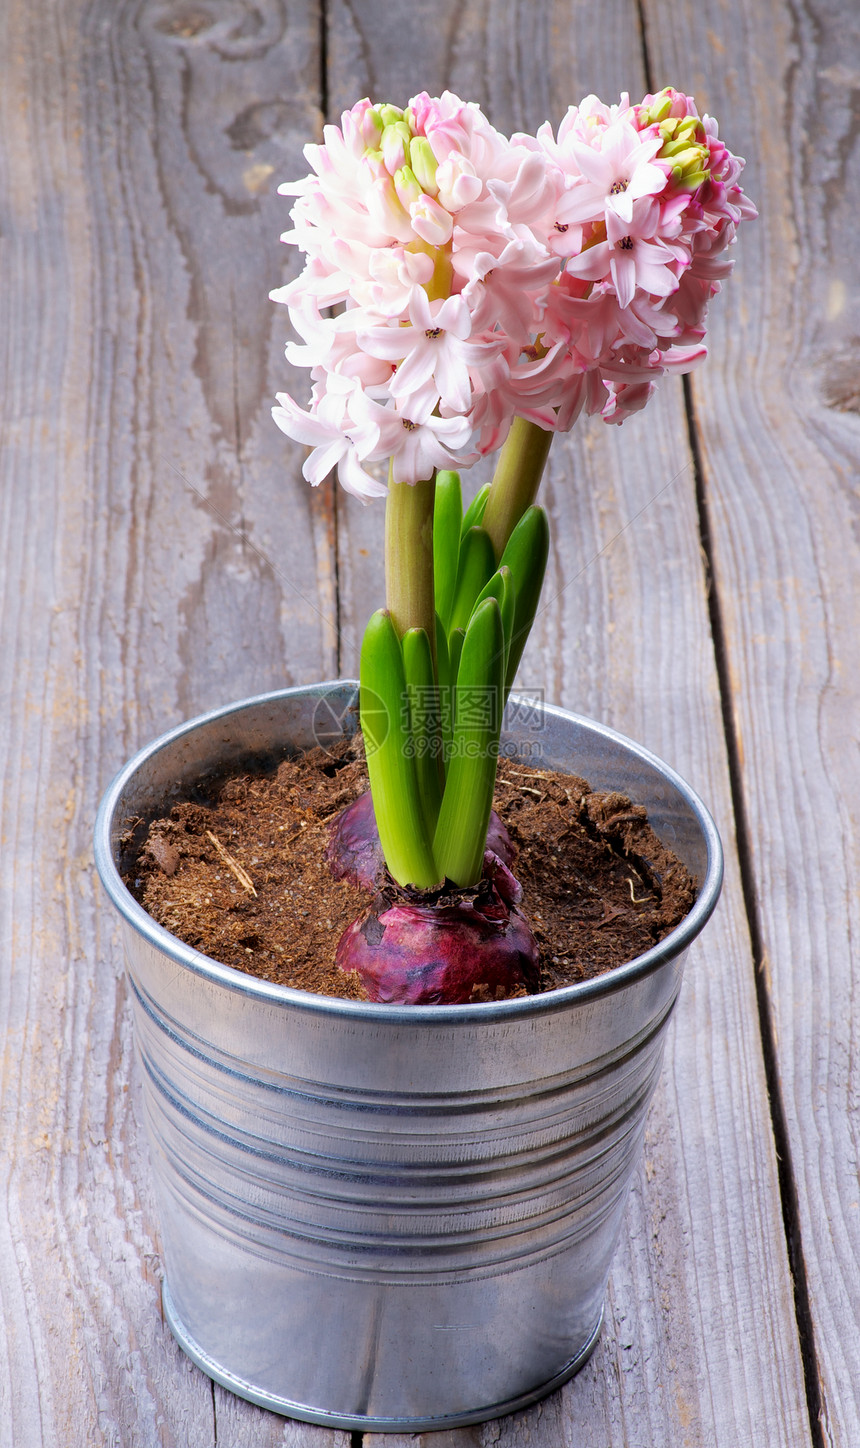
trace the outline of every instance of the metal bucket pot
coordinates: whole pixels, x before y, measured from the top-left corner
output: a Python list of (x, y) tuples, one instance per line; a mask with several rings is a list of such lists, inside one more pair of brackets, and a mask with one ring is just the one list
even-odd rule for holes
[(354, 723), (354, 684), (346, 682), (281, 691), (222, 709), (179, 727), (143, 750), (121, 772), (104, 797), (96, 825), (96, 859), (102, 881), (121, 915), (163, 1240), (165, 1313), (181, 1346), (206, 1373), (241, 1396), (288, 1416), (347, 1429), (422, 1431), (468, 1424), (523, 1408), (565, 1381), (586, 1361), (599, 1335), (605, 1285), (661, 1062), (666, 1027), (680, 987), (684, 952), (713, 911), (721, 884), (721, 847), (711, 817), (685, 783), (651, 754), (599, 725), (552, 707), (510, 705), (504, 748), (540, 766), (580, 773), (596, 788), (618, 789), (647, 806), (653, 826), (700, 880), (700, 897), (688, 917), (658, 946), (606, 976), (543, 995), (493, 1004), (396, 1007), (320, 997), (257, 980), (203, 956), (159, 927), (127, 893), (117, 869), (124, 821), (161, 812), (202, 773), (250, 754), (299, 750)]

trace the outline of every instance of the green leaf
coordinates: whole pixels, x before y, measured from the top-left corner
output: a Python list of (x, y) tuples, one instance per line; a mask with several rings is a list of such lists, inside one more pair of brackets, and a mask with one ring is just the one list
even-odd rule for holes
[(503, 554), (500, 567), (507, 566), (512, 574), (515, 592), (515, 613), (506, 671), (506, 691), (510, 690), (537, 611), (546, 568), (549, 548), (549, 525), (546, 513), (542, 507), (534, 505), (525, 512), (511, 535)]
[(477, 598), (486, 583), (496, 569), (495, 555), (489, 535), (478, 525), (469, 529), (463, 537), (460, 546), (459, 564), (455, 592), (448, 625), (449, 633), (454, 629), (467, 627)]
[(447, 631), (449, 623), (457, 577), (462, 516), (462, 498), (459, 474), (445, 470), (437, 472), (433, 522), (433, 556), (435, 607)]
[(465, 635), (459, 664), (457, 714), (444, 794), (432, 848), (440, 872), (463, 888), (477, 883), (481, 876), (487, 831), (495, 784), (504, 691), (504, 632), (500, 608), (495, 598), (488, 598), (475, 610)]
[(467, 508), (463, 516), (461, 528), (461, 540), (471, 527), (480, 525), (487, 505), (491, 484), (487, 482), (478, 492)]
[(448, 687), (447, 695), (442, 695), (442, 712), (443, 738), (445, 742), (445, 761), (447, 774), (447, 761), (452, 750), (454, 725), (456, 720), (456, 703), (458, 674), (462, 648), (465, 636), (465, 629), (456, 629), (451, 632), (448, 641), (449, 654)]
[(436, 619), (436, 661), (439, 690), (440, 726), (442, 741), (442, 752), (440, 758), (442, 780), (444, 785), (445, 769), (445, 761), (450, 751), (453, 722), (453, 699), (451, 689), (451, 662), (449, 654), (449, 639), (438, 613)]
[(516, 591), (511, 570), (507, 565), (501, 565), (485, 586), (476, 602), (476, 609), (487, 597), (494, 597), (499, 604), (503, 626), (505, 646), (505, 667), (515, 624)]
[(443, 622), (437, 612), (436, 617), (436, 661), (437, 679), (441, 689), (450, 683), (450, 666), (448, 637)]
[(385, 860), (394, 879), (401, 885), (410, 884), (423, 889), (436, 885), (441, 877), (435, 865), (429, 835), (425, 827), (411, 732), (409, 703), (401, 644), (389, 613), (379, 609), (369, 620), (362, 642), (360, 666), (360, 715), (375, 815)]
[(406, 686), (409, 702), (412, 742), (417, 780), (424, 822), (428, 837), (432, 839), (438, 818), (442, 795), (442, 740), (440, 716), (440, 692), (436, 680), (430, 643), (424, 629), (408, 629), (402, 640), (402, 648)]

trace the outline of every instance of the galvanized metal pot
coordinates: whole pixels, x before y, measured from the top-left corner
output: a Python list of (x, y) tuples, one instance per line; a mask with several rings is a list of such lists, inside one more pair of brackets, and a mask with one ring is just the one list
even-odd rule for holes
[(124, 821), (161, 812), (203, 772), (259, 752), (296, 751), (353, 726), (355, 685), (344, 682), (282, 691), (230, 706), (179, 727), (142, 751), (122, 770), (104, 797), (96, 827), (96, 860), (103, 883), (121, 915), (163, 1238), (165, 1313), (182, 1347), (207, 1374), (245, 1398), (288, 1416), (350, 1429), (417, 1431), (465, 1425), (524, 1407), (565, 1381), (585, 1362), (598, 1339), (606, 1281), (688, 946), (715, 907), (721, 883), (721, 848), (713, 822), (693, 792), (655, 757), (611, 731), (558, 709), (513, 702), (503, 746), (538, 765), (577, 772), (598, 788), (619, 789), (647, 806), (652, 824), (701, 881), (698, 902), (683, 923), (657, 947), (606, 976), (537, 997), (468, 1006), (386, 1006), (320, 997), (257, 980), (203, 956), (159, 927), (130, 896), (117, 871)]

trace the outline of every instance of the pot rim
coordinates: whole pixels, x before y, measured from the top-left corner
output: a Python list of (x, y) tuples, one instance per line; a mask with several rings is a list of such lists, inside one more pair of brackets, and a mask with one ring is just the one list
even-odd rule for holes
[(648, 951), (602, 975), (537, 995), (501, 1001), (450, 1005), (398, 1005), (324, 996), (260, 979), (218, 961), (189, 946), (156, 922), (130, 894), (114, 862), (111, 838), (113, 819), (121, 796), (132, 777), (148, 760), (196, 729), (230, 717), (253, 706), (263, 706), (292, 697), (359, 686), (355, 680), (337, 679), (268, 692), (215, 708), (173, 727), (137, 751), (117, 773), (101, 799), (94, 827), (94, 859), (103, 886), (122, 918), (156, 949), (181, 966), (228, 989), (276, 1005), (339, 1018), (382, 1018), (398, 1023), (448, 1024), (542, 1015), (607, 996), (643, 978), (686, 949), (703, 928), (717, 904), (723, 880), (723, 851), (716, 825), (701, 799), (680, 775), (649, 750), (610, 727), (556, 705), (540, 704), (548, 717), (568, 719), (599, 733), (607, 742), (616, 743), (665, 776), (694, 813), (707, 845), (707, 868), (695, 904), (679, 925)]

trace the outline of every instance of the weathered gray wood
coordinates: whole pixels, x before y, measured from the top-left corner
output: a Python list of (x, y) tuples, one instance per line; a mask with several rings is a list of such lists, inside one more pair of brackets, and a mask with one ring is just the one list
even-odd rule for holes
[(662, 71), (677, 67), (702, 90), (704, 102), (724, 117), (728, 144), (748, 157), (749, 184), (762, 216), (740, 247), (740, 288), (733, 282), (715, 319), (713, 364), (693, 384), (714, 539), (716, 581), (726, 635), (735, 736), (750, 833), (751, 867), (800, 1218), (802, 1258), (809, 1289), (822, 1396), (821, 1441), (844, 1448), (860, 1441), (860, 1197), (857, 1160), (858, 1032), (856, 1003), (857, 877), (860, 864), (860, 759), (857, 748), (860, 663), (857, 598), (860, 557), (858, 530), (860, 281), (854, 260), (860, 183), (857, 131), (860, 43), (857, 8), (849, 4), (714, 4), (678, 5), (668, 26), (662, 6), (647, 6), (652, 52)]
[(217, 1385), (213, 1385), (217, 1420), (217, 1443), (232, 1448), (350, 1448), (352, 1435), (348, 1432), (319, 1428), (294, 1420), (284, 1418), (249, 1404)]
[(0, 994), (0, 1441), (4, 1448), (154, 1448), (279, 1443), (306, 1448), (345, 1448), (349, 1436), (281, 1422), (221, 1395), (181, 1354), (161, 1321), (159, 1246), (140, 1127), (127, 1000), (116, 933), (90, 866), (92, 820), (99, 793), (123, 758), (154, 732), (222, 699), (333, 671), (335, 602), (330, 499), (310, 492), (297, 476), (301, 455), (278, 438), (267, 412), (282, 377), (283, 325), (265, 298), (284, 266), (278, 243), (283, 203), (272, 194), (276, 174), (295, 172), (302, 140), (318, 126), (318, 16), (314, 3), (259, 7), (37, 2), (7, 4), (0, 15), (2, 406), (0, 510), (2, 904)]
[[(626, 1444), (794, 1445), (810, 1441), (757, 1026), (753, 974), (733, 841), (732, 814), (695, 505), (695, 483), (680, 390), (669, 386), (646, 414), (617, 430), (592, 421), (554, 447), (544, 491), (556, 539), (542, 614), (523, 673), (523, 683), (639, 737), (691, 777), (715, 810), (730, 855), (725, 901), (705, 940), (690, 955), (689, 974), (667, 1056), (665, 1078), (651, 1113), (648, 1155), (631, 1200), (624, 1238), (612, 1273), (606, 1332), (593, 1361), (572, 1384), (529, 1413), (450, 1437), (451, 1447), (533, 1441), (589, 1448)], [(483, 101), (502, 129), (537, 125), (548, 112), (558, 119), (571, 98), (593, 89), (611, 99), (622, 85), (644, 91), (635, 7), (620, 7), (598, 25), (587, 7), (464, 6), (388, 27), (388, 40), (377, 35), (373, 5), (350, 3), (351, 46), (339, 48), (337, 24), (345, 7), (337, 7), (329, 41), (331, 114), (367, 92), (401, 98), (422, 85), (432, 91), (448, 81), (460, 94)], [(338, 500), (342, 635), (351, 657), (368, 607), (378, 604), (381, 585), (376, 539), (382, 509), (355, 510)], [(400, 1448), (424, 1439), (367, 1436), (366, 1448)]]
[[(286, 326), (264, 297), (294, 262), (275, 240), (287, 213), (274, 183), (304, 170), (299, 146), (319, 125), (316, 5), (12, 3), (0, 11), (0, 318), (3, 428), (0, 497), (2, 920), (8, 964), (0, 976), (0, 1446), (285, 1444), (345, 1448), (350, 1436), (279, 1421), (213, 1387), (179, 1353), (158, 1317), (158, 1242), (138, 1126), (128, 1013), (113, 927), (97, 896), (88, 851), (94, 802), (113, 769), (146, 736), (225, 697), (336, 672), (334, 620), (340, 603), (342, 666), (352, 668), (361, 622), (379, 597), (378, 508), (353, 512), (299, 480), (300, 456), (271, 427), (269, 397), (290, 378), (280, 354)], [(713, 359), (694, 387), (735, 695), (736, 720), (794, 1160), (830, 1442), (857, 1442), (856, 1068), (849, 959), (856, 914), (856, 633), (847, 603), (857, 576), (855, 521), (858, 290), (852, 260), (858, 177), (849, 121), (860, 65), (848, 6), (822, 13), (731, 1), (690, 7), (649, 0), (645, 7), (652, 63), (720, 113), (730, 144), (750, 155), (750, 185), (766, 216), (741, 242), (741, 271), (715, 309)], [(543, 1405), (501, 1423), (423, 1441), (446, 1448), (491, 1444), (797, 1446), (808, 1441), (737, 867), (731, 856), (725, 905), (692, 960), (610, 1288), (606, 1336), (586, 1372)], [(728, 844), (733, 834), (683, 415), (674, 391), (618, 433), (592, 423), (554, 451), (546, 492), (558, 539), (549, 589), (562, 590), (558, 634), (542, 619), (524, 680), (643, 739), (689, 774), (714, 807)], [(446, 84), (484, 103), (499, 126), (534, 125), (586, 91), (642, 87), (636, 7), (501, 3), (423, 7), (336, 0), (329, 9), (330, 113), (367, 91), (397, 99)], [(803, 827), (815, 842), (804, 871), (794, 863)]]

